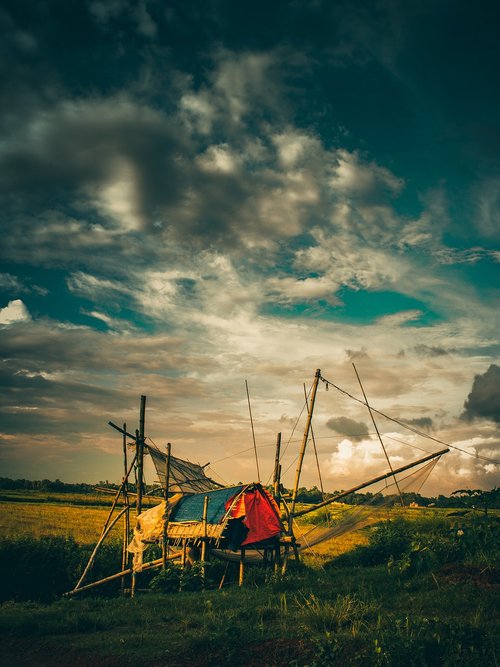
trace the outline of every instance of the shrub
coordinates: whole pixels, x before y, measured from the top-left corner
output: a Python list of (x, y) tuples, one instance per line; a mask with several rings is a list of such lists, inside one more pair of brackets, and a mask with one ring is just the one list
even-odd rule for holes
[(181, 569), (172, 563), (167, 562), (166, 567), (153, 577), (149, 585), (150, 589), (156, 592), (165, 593), (174, 593), (179, 592), (181, 576)]
[(381, 667), (398, 667), (402, 665), (419, 667), (423, 665), (443, 665), (460, 667), (464, 665), (477, 665), (477, 667), (488, 664), (493, 664), (494, 654), (492, 643), (482, 630), (468, 625), (451, 624), (436, 618), (414, 618), (407, 617), (398, 619), (382, 630), (374, 641), (375, 664)]
[(181, 571), (180, 586), (182, 591), (198, 591), (202, 590), (204, 586), (203, 571), (203, 563), (199, 562), (195, 562), (192, 566)]
[[(28, 600), (49, 601), (72, 589), (80, 576), (92, 550), (90, 546), (77, 544), (73, 538), (63, 537), (47, 537), (39, 539), (28, 537), (0, 540), (0, 569), (4, 574), (0, 596), (0, 600)], [(121, 556), (121, 545), (111, 543), (103, 545), (98, 553), (91, 575), (94, 580), (100, 579), (117, 571)]]

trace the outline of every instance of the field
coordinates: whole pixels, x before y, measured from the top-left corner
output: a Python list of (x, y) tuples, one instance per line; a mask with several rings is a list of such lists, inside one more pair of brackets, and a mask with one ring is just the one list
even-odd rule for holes
[[(87, 495), (88, 506), (76, 494), (48, 500), (25, 492), (14, 499), (4, 493), (0, 505), (0, 564), (4, 579), (0, 620), (0, 648), (5, 664), (27, 665), (124, 666), (245, 665), (249, 666), (398, 665), (498, 665), (499, 656), (498, 623), (498, 513), (447, 516), (444, 510), (381, 510), (375, 518), (376, 524), (316, 546), (299, 566), (293, 560), (285, 577), (260, 567), (248, 568), (244, 587), (238, 588), (236, 568), (216, 562), (207, 564), (208, 582), (204, 591), (195, 571), (183, 575), (173, 568), (155, 589), (149, 586), (151, 575), (142, 574), (139, 594), (132, 599), (120, 595), (119, 585), (79, 598), (66, 599), (56, 595), (73, 586), (107, 515), (106, 508)], [(120, 521), (110, 542), (96, 563), (95, 577), (120, 569), (122, 526)], [(334, 511), (340, 515), (344, 510), (339, 505)], [(304, 522), (301, 532), (312, 527)], [(172, 587), (172, 577), (181, 584)]]

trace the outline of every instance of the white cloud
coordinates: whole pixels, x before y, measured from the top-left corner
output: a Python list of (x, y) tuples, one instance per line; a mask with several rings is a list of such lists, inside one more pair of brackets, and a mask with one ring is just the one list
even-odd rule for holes
[(370, 200), (379, 198), (386, 194), (395, 195), (399, 193), (403, 186), (403, 180), (393, 175), (389, 170), (374, 163), (366, 163), (361, 160), (358, 154), (349, 152), (345, 150), (338, 150), (336, 163), (332, 168), (332, 175), (330, 181), (330, 185), (334, 191), (345, 197), (352, 196)]
[(280, 303), (286, 303), (303, 302), (323, 300), (333, 305), (337, 305), (341, 302), (335, 297), (335, 293), (340, 285), (328, 277), (298, 279), (290, 277), (284, 278), (269, 278), (265, 284), (269, 295), (272, 299)]
[(9, 301), (6, 307), (0, 309), (0, 324), (7, 325), (18, 322), (31, 320), (31, 316), (23, 301), (19, 299), (14, 299), (16, 300)]
[(274, 106), (276, 97), (279, 93), (272, 70), (276, 63), (275, 57), (270, 53), (255, 53), (249, 52), (237, 54), (222, 50), (217, 55), (218, 66), (215, 72), (213, 80), (214, 90), (221, 96), (223, 104), (228, 110), (230, 119), (234, 123), (239, 124), (244, 116), (255, 109), (259, 102), (264, 102), (269, 106)]
[(318, 138), (311, 135), (303, 134), (289, 127), (289, 130), (271, 137), (273, 142), (277, 148), (279, 161), (283, 168), (288, 169), (293, 169), (307, 161), (316, 161), (322, 157), (324, 152), (321, 143)]
[(137, 181), (137, 175), (132, 164), (128, 161), (121, 159), (116, 161), (115, 165), (99, 185), (88, 188), (91, 202), (101, 214), (112, 219), (127, 232), (131, 232), (139, 230), (145, 225), (138, 202)]
[(210, 171), (218, 171), (224, 173), (234, 173), (241, 164), (241, 158), (233, 152), (227, 144), (223, 144), (216, 146), (210, 146), (203, 155), (200, 156), (196, 159), (203, 169)]
[(18, 292), (25, 291), (25, 289), (22, 284), (18, 277), (10, 274), (11, 273), (0, 273), (0, 289), (7, 290), (14, 290)]

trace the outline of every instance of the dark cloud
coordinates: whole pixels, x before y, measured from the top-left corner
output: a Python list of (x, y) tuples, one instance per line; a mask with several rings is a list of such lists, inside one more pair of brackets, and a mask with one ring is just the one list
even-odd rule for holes
[(432, 418), (426, 417), (420, 417), (422, 418), (406, 419), (402, 420), (404, 423), (422, 430), (427, 431), (431, 430), (433, 426), (433, 422)]
[(420, 356), (429, 357), (436, 357), (448, 355), (451, 351), (442, 347), (436, 346), (430, 346), (421, 344), (414, 347), (415, 352)]
[(188, 345), (184, 345), (184, 355), (179, 354), (179, 337), (160, 336), (134, 337), (127, 335), (104, 334), (84, 328), (57, 326), (52, 323), (31, 322), (29, 327), (21, 323), (2, 328), (0, 378), (0, 409), (3, 432), (60, 433), (89, 429), (89, 415), (98, 422), (105, 423), (111, 413), (120, 413), (135, 403), (138, 394), (152, 392), (168, 401), (171, 406), (175, 403), (175, 386), (184, 382), (191, 385), (190, 392), (194, 397), (197, 393), (196, 382), (186, 379), (166, 379), (166, 375), (174, 375), (185, 361)]
[(129, 169), (130, 180), (135, 180), (136, 172), (139, 182), (137, 207), (139, 215), (151, 215), (159, 205), (163, 207), (177, 202), (182, 170), (175, 167), (177, 156), (185, 153), (183, 136), (165, 115), (124, 98), (111, 99), (94, 99), (61, 103), (49, 113), (44, 113), (33, 121), (3, 147), (0, 157), (2, 172), (1, 186), (3, 193), (13, 196), (30, 193), (31, 203), (43, 203), (63, 194), (71, 198), (68, 203), (77, 198), (74, 192), (105, 185), (123, 177), (123, 171)]
[(495, 364), (491, 364), (487, 371), (481, 375), (476, 375), (473, 382), (472, 389), (467, 398), (464, 404), (465, 409), (462, 415), (463, 419), (470, 420), (478, 418), (490, 419), (500, 424), (500, 366)]
[(348, 437), (353, 441), (360, 441), (369, 435), (368, 427), (365, 423), (356, 421), (346, 417), (330, 418), (326, 423), (326, 426), (332, 430)]

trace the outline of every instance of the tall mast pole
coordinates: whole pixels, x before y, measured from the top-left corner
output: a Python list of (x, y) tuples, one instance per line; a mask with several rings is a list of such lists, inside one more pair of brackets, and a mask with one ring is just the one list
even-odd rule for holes
[(251, 426), (253, 441), (255, 458), (257, 471), (257, 480), (260, 484), (261, 479), (260, 477), (260, 473), (258, 457), (255, 436), (253, 420), (249, 394), (248, 383), (246, 379), (245, 381), (246, 391), (249, 411)]
[(279, 432), (277, 436), (276, 448), (275, 459), (275, 464), (273, 478), (273, 487), (274, 497), (275, 501), (279, 504), (279, 498), (280, 494), (279, 490), (280, 484), (280, 465), (279, 461), (280, 459), (281, 437), (281, 432)]
[[(394, 473), (393, 468), (386, 449), (377, 425), (370, 405), (369, 405), (367, 397), (364, 388), (357, 370), (355, 365), (353, 362), (352, 364), (359, 384), (367, 407), (374, 427), (380, 443), (382, 447), (384, 454), (390, 469), (391, 473)], [(404, 508), (404, 502), (402, 494), (397, 479), (395, 475), (393, 475), (395, 484), (401, 501), (401, 504)]]
[[(142, 509), (143, 487), (143, 459), (144, 451), (145, 429), (145, 414), (146, 396), (141, 394), (139, 429), (136, 429), (136, 447), (137, 467), (136, 471), (137, 475), (136, 494), (137, 492), (136, 500), (137, 516), (141, 515)], [(134, 571), (132, 575), (131, 589), (130, 594), (132, 598), (135, 596), (137, 581), (137, 572)]]
[(307, 420), (302, 443), (298, 459), (294, 486), (292, 494), (291, 504), (289, 518), (289, 533), (292, 534), (292, 529), (294, 513), (298, 489), (304, 456), (311, 426), (312, 418), (315, 402), (317, 389), (321, 373), (320, 369), (317, 369), (315, 375), (308, 412)]
[(143, 478), (143, 463), (145, 434), (145, 416), (146, 396), (141, 394), (140, 412), (139, 431), (136, 431), (137, 459), (137, 476), (138, 480), (137, 485), (137, 516), (142, 512), (142, 500), (144, 487)]

